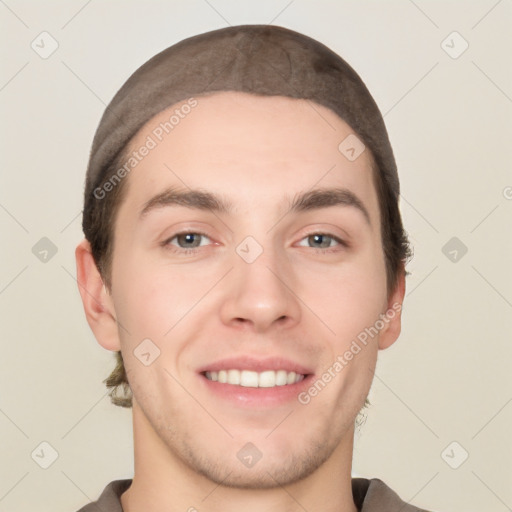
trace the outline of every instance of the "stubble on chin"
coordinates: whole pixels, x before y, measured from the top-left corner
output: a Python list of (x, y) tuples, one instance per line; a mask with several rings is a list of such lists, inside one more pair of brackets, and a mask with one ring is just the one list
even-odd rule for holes
[[(261, 459), (256, 462), (253, 467), (246, 467), (236, 455), (244, 443), (237, 443), (227, 436), (225, 444), (212, 445), (205, 449), (201, 448), (198, 442), (189, 436), (178, 435), (176, 429), (169, 425), (165, 427), (161, 426), (159, 435), (164, 438), (164, 442), (169, 448), (191, 471), (200, 475), (219, 486), (240, 489), (271, 489), (290, 485), (305, 479), (321, 467), (331, 456), (341, 441), (342, 435), (333, 438), (332, 434), (313, 432), (310, 439), (290, 443), (295, 452), (290, 451), (283, 458), (271, 453), (267, 453), (262, 449)], [(350, 430), (344, 435), (350, 435)], [(330, 438), (330, 442), (325, 441)]]

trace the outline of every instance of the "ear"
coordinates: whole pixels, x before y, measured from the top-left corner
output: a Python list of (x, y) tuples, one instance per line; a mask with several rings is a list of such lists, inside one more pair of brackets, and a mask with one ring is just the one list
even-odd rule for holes
[(87, 240), (83, 240), (77, 247), (75, 251), (77, 270), (77, 281), (87, 321), (99, 344), (107, 350), (116, 351), (120, 350), (120, 343), (118, 333), (118, 329), (115, 312), (111, 295), (107, 291), (93, 257), (90, 245)]
[(387, 301), (387, 308), (385, 313), (381, 317), (385, 323), (384, 327), (380, 330), (379, 337), (378, 346), (380, 350), (386, 349), (396, 341), (401, 331), (401, 318), (402, 306), (405, 293), (405, 270), (402, 264), (402, 266), (395, 289)]

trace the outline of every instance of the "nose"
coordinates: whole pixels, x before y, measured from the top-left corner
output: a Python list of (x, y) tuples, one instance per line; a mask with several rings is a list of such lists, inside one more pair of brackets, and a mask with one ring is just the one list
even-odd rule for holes
[(267, 249), (254, 261), (249, 263), (235, 253), (234, 258), (234, 267), (228, 276), (229, 282), (225, 284), (220, 314), (224, 324), (241, 329), (250, 329), (256, 333), (261, 333), (275, 327), (288, 328), (300, 322), (301, 308), (296, 289), (298, 285), (292, 271), (284, 257), (278, 258), (276, 254)]

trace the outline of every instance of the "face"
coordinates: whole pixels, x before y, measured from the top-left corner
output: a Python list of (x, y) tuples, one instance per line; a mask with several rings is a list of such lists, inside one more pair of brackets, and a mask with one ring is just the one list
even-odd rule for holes
[(354, 421), (369, 391), (378, 351), (397, 337), (398, 310), (392, 319), (382, 320), (398, 296), (388, 299), (377, 195), (373, 183), (369, 150), (350, 160), (337, 147), (353, 130), (329, 109), (303, 100), (225, 92), (201, 98), (167, 133), (161, 129), (177, 105), (153, 118), (131, 142), (132, 150), (155, 143), (127, 177), (127, 190), (116, 219), (112, 268), (112, 289), (107, 301), (120, 325), (118, 339), (134, 398), (134, 412), (146, 438), (159, 440), (167, 457), (216, 482), (239, 487), (270, 487), (294, 482), (312, 473), (326, 461), (338, 458), (351, 440)]

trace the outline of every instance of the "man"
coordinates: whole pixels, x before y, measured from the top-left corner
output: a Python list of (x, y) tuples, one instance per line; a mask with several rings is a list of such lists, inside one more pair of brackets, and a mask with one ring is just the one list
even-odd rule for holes
[(110, 482), (97, 502), (86, 506), (81, 511), (229, 511), (234, 510), (371, 512), (420, 510), (403, 502), (381, 479), (351, 478), (354, 424), (370, 389), (378, 351), (391, 345), (400, 333), (400, 313), (405, 290), (405, 264), (410, 254), (398, 207), (399, 183), (392, 151), (380, 112), (360, 78), (345, 61), (317, 41), (279, 26), (234, 26), (189, 38), (153, 57), (130, 77), (106, 109), (94, 139), (87, 174), (83, 223), (86, 238), (76, 249), (79, 288), (89, 324), (101, 346), (117, 353), (117, 367), (107, 381), (115, 404), (133, 407), (135, 478)]

